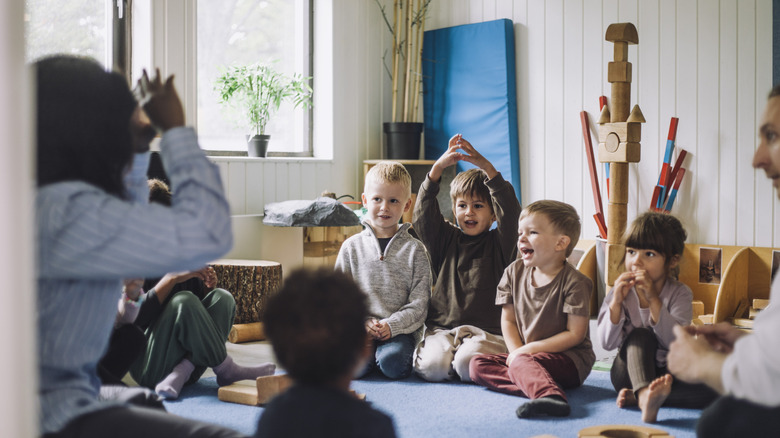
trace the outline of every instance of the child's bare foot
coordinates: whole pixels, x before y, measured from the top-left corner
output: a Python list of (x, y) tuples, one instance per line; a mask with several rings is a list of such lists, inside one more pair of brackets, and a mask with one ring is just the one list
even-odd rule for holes
[(637, 405), (637, 400), (632, 389), (624, 388), (620, 390), (616, 400), (616, 403), (619, 408), (623, 408), (632, 407)]
[(638, 393), (638, 404), (642, 413), (642, 420), (647, 423), (652, 423), (656, 421), (658, 411), (670, 393), (673, 379), (670, 373), (656, 379), (645, 388)]

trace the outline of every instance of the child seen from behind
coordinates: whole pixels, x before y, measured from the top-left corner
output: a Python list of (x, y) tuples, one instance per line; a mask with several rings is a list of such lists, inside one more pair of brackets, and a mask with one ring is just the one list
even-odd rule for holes
[(519, 418), (542, 416), (568, 416), (571, 410), (563, 390), (580, 386), (589, 374), (595, 359), (588, 332), (589, 320), (589, 307), (592, 285), (592, 281), (566, 261), (579, 239), (581, 229), (579, 218), (573, 207), (562, 202), (545, 200), (533, 203), (524, 209), (519, 221), (517, 245), (520, 259), (512, 263), (505, 271), (498, 288), (495, 303), (501, 307), (501, 322), (502, 332), (509, 354), (477, 355), (470, 361), (470, 371), (473, 381), (493, 390), (532, 399), (517, 409), (516, 413)]
[(621, 408), (638, 405), (642, 412), (643, 422), (654, 422), (661, 406), (702, 408), (715, 399), (716, 393), (704, 385), (694, 385), (675, 380), (666, 368), (666, 358), (670, 343), (674, 340), (673, 327), (678, 324), (685, 326), (691, 324), (693, 295), (690, 288), (672, 277), (682, 255), (687, 234), (679, 220), (671, 215), (654, 212), (646, 212), (635, 219), (626, 235), (625, 272), (619, 276), (604, 300), (598, 316), (598, 334), (604, 348), (608, 350), (620, 349), (611, 369), (611, 378), (614, 388), (618, 391), (617, 404)]
[(316, 271), (298, 270), (288, 276), (279, 292), (269, 299), (264, 316), (265, 329), (279, 363), (293, 380), (293, 386), (273, 398), (265, 408), (259, 422), (255, 437), (287, 437), (291, 438), (334, 437), (356, 438), (361, 437), (392, 438), (395, 434), (392, 419), (349, 393), (350, 383), (355, 372), (363, 367), (370, 354), (370, 350), (364, 324), (368, 309), (365, 295), (354, 281), (342, 273), (325, 268)]
[(410, 223), (398, 225), (402, 215), (411, 207), (411, 178), (404, 166), (396, 162), (380, 162), (369, 170), (366, 175), (362, 200), (367, 212), (363, 220), (365, 228), (362, 232), (347, 239), (342, 245), (336, 261), (336, 268), (351, 276), (368, 295), (369, 311), (365, 326), (373, 341), (374, 360), (370, 361), (362, 375), (377, 367), (385, 376), (394, 379), (405, 378), (411, 374), (413, 353), (421, 335), (421, 329), (427, 312), (431, 283), (430, 265), (423, 244), (409, 234)]

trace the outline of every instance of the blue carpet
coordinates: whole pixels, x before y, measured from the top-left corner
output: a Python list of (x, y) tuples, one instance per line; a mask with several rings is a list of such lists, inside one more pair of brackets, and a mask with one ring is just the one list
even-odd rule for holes
[[(397, 434), (402, 438), (425, 437), (457, 437), (498, 436), (527, 437), (544, 434), (551, 434), (561, 438), (577, 436), (577, 432), (585, 427), (607, 424), (621, 424), (642, 425), (661, 429), (679, 438), (694, 437), (695, 424), (700, 414), (699, 410), (671, 408), (662, 408), (654, 425), (642, 424), (639, 409), (618, 409), (615, 404), (616, 394), (611, 385), (608, 372), (593, 371), (582, 387), (567, 392), (572, 409), (571, 417), (562, 418), (518, 419), (515, 415), (516, 407), (528, 400), (490, 391), (478, 386), (454, 382), (432, 384), (413, 377), (400, 381), (391, 382), (381, 377), (369, 377), (352, 383), (353, 390), (366, 395), (372, 405), (394, 417)], [(214, 378), (204, 378), (194, 385), (185, 387), (179, 400), (165, 403), (170, 412), (183, 416), (228, 426), (250, 435), (254, 433), (262, 408), (220, 402), (217, 398), (217, 386)]]

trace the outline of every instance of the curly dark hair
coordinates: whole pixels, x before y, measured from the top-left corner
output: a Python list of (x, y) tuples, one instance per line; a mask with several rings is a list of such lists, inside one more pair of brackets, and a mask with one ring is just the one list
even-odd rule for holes
[(149, 189), (149, 203), (157, 203), (166, 206), (172, 206), (172, 194), (168, 185), (160, 179), (152, 178), (147, 181)]
[(316, 270), (297, 270), (289, 275), (279, 292), (269, 299), (264, 315), (265, 331), (272, 344), (277, 360), (293, 379), (300, 382), (315, 384), (331, 383), (353, 372), (367, 341), (364, 321), (368, 314), (366, 295), (352, 279), (339, 271), (324, 268)]
[(122, 176), (132, 163), (133, 149), (130, 121), (137, 104), (124, 77), (117, 73), (108, 72), (94, 59), (65, 55), (56, 55), (39, 60), (35, 63), (37, 82), (37, 187), (65, 181), (82, 181), (95, 185), (108, 193), (123, 198), (127, 196)]

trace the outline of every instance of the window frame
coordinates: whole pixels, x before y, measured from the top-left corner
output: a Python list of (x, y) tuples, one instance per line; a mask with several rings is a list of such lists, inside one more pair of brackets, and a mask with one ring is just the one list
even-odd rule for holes
[[(197, 0), (121, 0), (136, 6), (140, 6), (148, 16), (148, 24), (141, 24), (142, 27), (148, 27), (149, 41), (138, 44), (134, 41), (132, 45), (131, 68), (131, 79), (136, 81), (142, 67), (153, 66), (160, 68), (161, 74), (166, 75), (175, 74), (177, 86), (189, 124), (197, 128)], [(297, 152), (269, 151), (267, 157), (278, 158), (316, 158), (317, 154), (314, 145), (316, 116), (314, 107), (317, 101), (317, 93), (315, 89), (312, 108), (304, 109), (303, 128), (305, 132), (303, 136), (303, 151)], [(308, 46), (308, 55), (300, 59), (308, 73), (303, 75), (314, 77), (315, 64), (315, 0), (301, 0), (305, 6), (303, 12), (308, 18), (308, 32), (302, 43)], [(205, 150), (209, 156), (227, 156), (236, 157), (247, 156), (246, 151), (223, 151)], [(132, 40), (136, 39), (141, 30), (135, 26), (131, 26)], [(140, 17), (131, 17), (137, 22), (145, 19)], [(310, 80), (313, 89), (313, 83), (318, 81)]]

